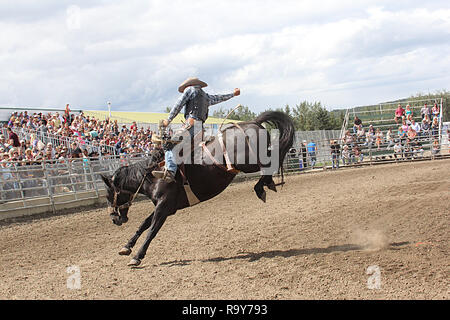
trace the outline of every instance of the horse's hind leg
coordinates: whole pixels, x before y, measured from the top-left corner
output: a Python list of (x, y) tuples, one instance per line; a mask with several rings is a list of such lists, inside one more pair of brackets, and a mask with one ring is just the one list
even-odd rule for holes
[(270, 190), (277, 192), (275, 183), (274, 182), (272, 176), (268, 175), (262, 175), (257, 184), (254, 186), (254, 190), (259, 198), (264, 202), (266, 202), (266, 193), (263, 186), (267, 186)]
[(127, 255), (131, 254), (131, 250), (134, 246), (136, 242), (143, 232), (149, 228), (152, 222), (153, 216), (154, 216), (154, 212), (151, 213), (143, 222), (139, 227), (135, 234), (128, 242), (119, 252), (120, 255)]

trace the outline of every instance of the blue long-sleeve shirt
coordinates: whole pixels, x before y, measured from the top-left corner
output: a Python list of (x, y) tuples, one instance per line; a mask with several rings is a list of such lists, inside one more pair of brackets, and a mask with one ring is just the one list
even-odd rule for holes
[[(200, 86), (190, 86), (185, 89), (182, 95), (177, 101), (175, 105), (171, 110), (168, 117), (169, 123), (173, 120), (190, 99), (194, 98), (196, 93), (196, 89)], [(234, 97), (234, 93), (219, 95), (211, 95), (205, 92), (208, 102), (208, 106), (214, 105), (225, 101), (230, 99), (230, 98)]]

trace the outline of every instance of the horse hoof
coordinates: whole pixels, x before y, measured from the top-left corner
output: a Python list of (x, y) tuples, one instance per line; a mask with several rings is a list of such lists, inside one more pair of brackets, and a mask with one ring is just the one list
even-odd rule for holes
[(141, 261), (139, 259), (135, 259), (133, 258), (128, 264), (128, 266), (136, 266), (140, 265)]
[(131, 249), (124, 247), (119, 251), (119, 255), (130, 255), (132, 251)]

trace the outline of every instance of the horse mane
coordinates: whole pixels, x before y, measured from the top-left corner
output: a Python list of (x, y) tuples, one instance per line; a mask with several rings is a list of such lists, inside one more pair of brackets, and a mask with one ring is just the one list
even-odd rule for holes
[(117, 169), (113, 175), (112, 179), (115, 187), (120, 190), (125, 189), (135, 189), (137, 184), (139, 184), (145, 175), (153, 170), (159, 163), (163, 159), (164, 154), (162, 150), (156, 149), (150, 152), (149, 156), (140, 161), (134, 163), (127, 166), (123, 166)]

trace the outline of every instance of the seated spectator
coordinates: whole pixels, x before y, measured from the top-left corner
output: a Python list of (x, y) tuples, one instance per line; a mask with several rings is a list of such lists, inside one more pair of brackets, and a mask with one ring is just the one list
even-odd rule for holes
[(348, 145), (344, 145), (343, 147), (342, 154), (342, 158), (343, 164), (344, 166), (350, 164), (351, 162), (351, 157), (349, 147)]
[(72, 144), (72, 148), (70, 154), (71, 152), (71, 158), (73, 158), (77, 159), (82, 157), (82, 151), (80, 147), (79, 148), (78, 143), (74, 142)]
[(9, 137), (9, 144), (13, 147), (20, 147), (20, 143), (18, 135), (14, 132), (13, 132), (11, 127), (8, 127), (7, 130)]
[(10, 147), (10, 146), (7, 142), (4, 135), (0, 135), (0, 148), (2, 148), (6, 151), (8, 151)]
[(402, 120), (402, 126), (401, 126), (404, 132), (408, 132), (409, 126), (406, 122), (406, 120)]
[(357, 118), (359, 117), (355, 115), (354, 119), (353, 132), (355, 134), (356, 134), (359, 127), (362, 126), (362, 123), (361, 119)]
[(403, 148), (400, 142), (401, 141), (397, 141), (397, 142), (394, 146), (394, 156), (396, 160), (399, 157), (401, 160), (403, 156)]
[(421, 143), (419, 142), (417, 142), (414, 147), (413, 150), (413, 158), (423, 158), (424, 153), (424, 149)]
[(406, 118), (411, 117), (412, 119), (413, 115), (413, 111), (410, 106), (408, 103), (405, 109), (405, 114)]
[(404, 117), (405, 111), (401, 106), (400, 103), (395, 111), (394, 121), (398, 124), (402, 119), (403, 115)]
[(434, 117), (431, 126), (431, 132), (432, 136), (436, 138), (439, 134), (439, 119), (436, 117)]
[(413, 146), (411, 141), (408, 137), (407, 139), (403, 149), (404, 157), (407, 159), (411, 159), (413, 155)]
[(29, 149), (29, 148), (25, 150), (25, 155), (23, 159), (26, 163), (28, 165), (30, 165), (34, 160), (34, 156), (32, 152), (32, 149)]
[(50, 141), (47, 145), (46, 150), (46, 155), (49, 151), (53, 160), (54, 159), (56, 154), (56, 150), (53, 147), (53, 145)]
[(351, 147), (352, 146), (353, 146), (354, 141), (353, 136), (348, 129), (345, 133), (344, 140), (344, 144), (346, 144)]
[(417, 135), (420, 136), (421, 134), (421, 127), (419, 123), (416, 123), (414, 119), (412, 119), (411, 123), (411, 127), (415, 132), (416, 130)]
[(381, 149), (381, 145), (383, 142), (383, 134), (381, 130), (379, 129), (381, 128), (377, 128), (375, 134), (375, 136), (377, 148), (379, 150)]
[(438, 103), (434, 103), (434, 104), (431, 110), (431, 115), (434, 120), (435, 117), (439, 118), (440, 114), (440, 109), (438, 105), (436, 104)]
[(386, 143), (388, 144), (387, 149), (388, 150), (390, 150), (391, 146), (395, 145), (394, 144), (394, 136), (392, 130), (392, 128), (389, 128), (386, 134)]
[(357, 135), (357, 143), (362, 143), (364, 141), (365, 137), (365, 130), (363, 126), (361, 124), (358, 128), (356, 135)]
[(352, 156), (352, 162), (357, 163), (363, 162), (363, 155), (360, 150), (358, 146), (356, 145), (355, 145), (352, 150), (351, 158)]
[(408, 126), (411, 126), (413, 119), (412, 115), (408, 115), (408, 117), (407, 115), (405, 121)]
[(369, 131), (366, 134), (366, 140), (364, 144), (363, 145), (368, 147), (371, 148), (374, 142), (374, 136), (373, 132)]
[(416, 131), (411, 127), (409, 127), (407, 134), (407, 138), (411, 141), (415, 139), (417, 135)]
[(428, 115), (429, 118), (430, 116), (430, 110), (428, 106), (427, 107), (427, 103), (425, 103), (423, 107), (421, 109), (421, 116), (423, 120), (425, 116)]
[(422, 121), (421, 129), (422, 135), (422, 136), (427, 137), (429, 137), (431, 133), (431, 127), (430, 122), (427, 115), (426, 115)]
[(432, 147), (431, 152), (433, 156), (438, 155), (440, 152), (440, 148), (439, 141), (438, 139), (434, 139), (433, 144), (432, 142)]

